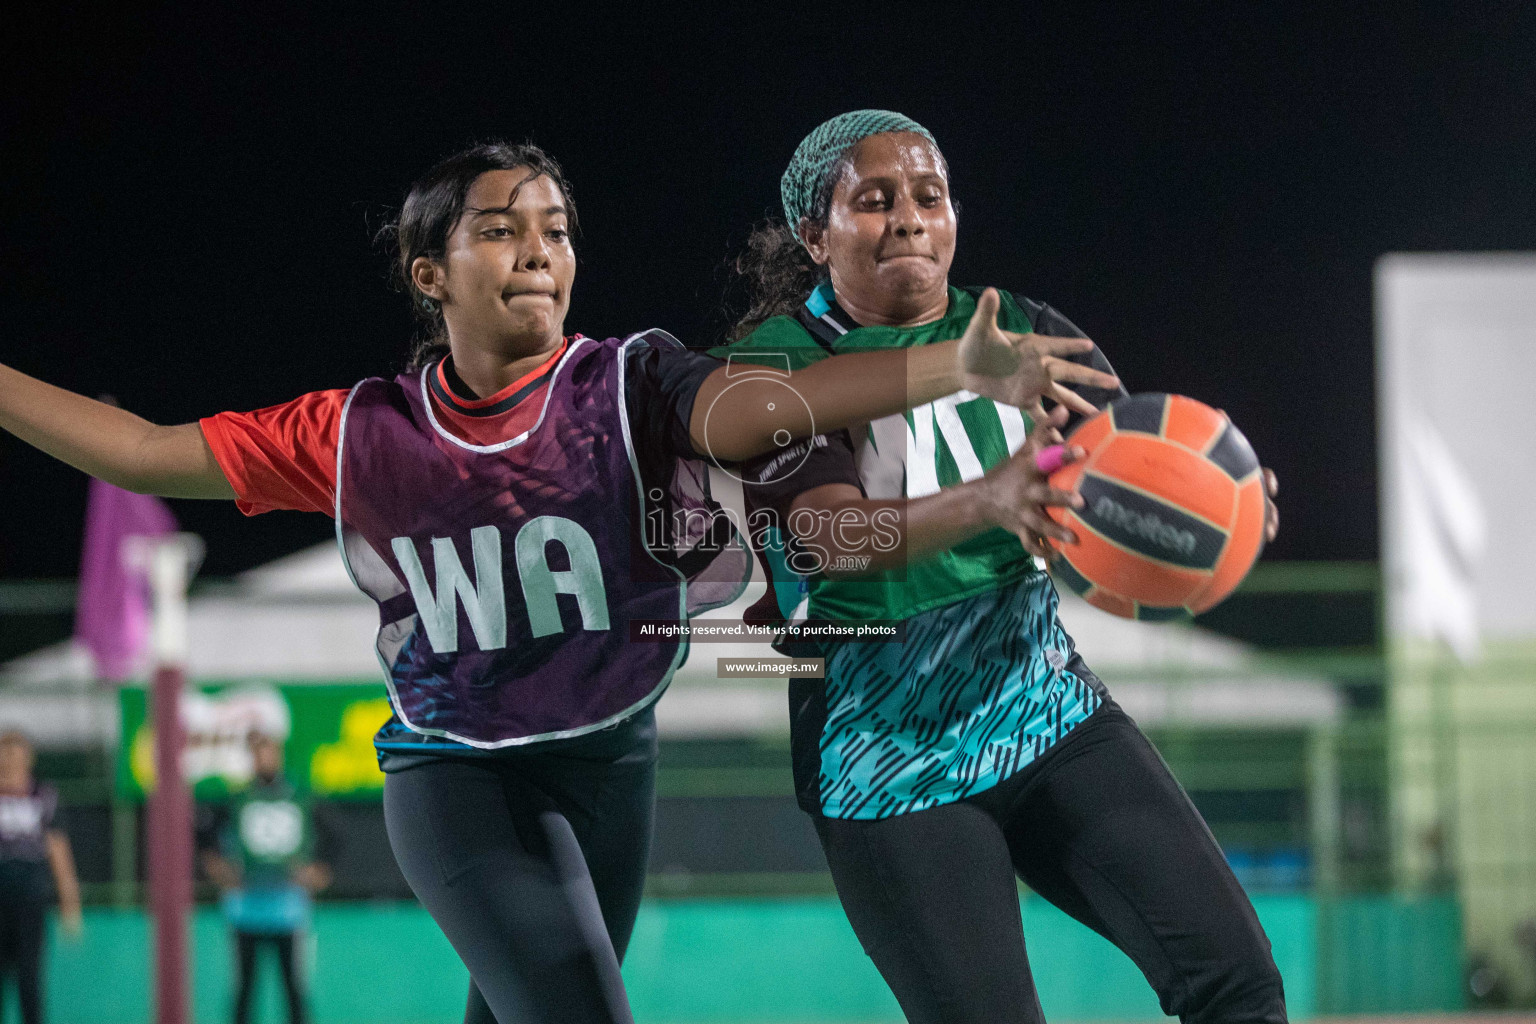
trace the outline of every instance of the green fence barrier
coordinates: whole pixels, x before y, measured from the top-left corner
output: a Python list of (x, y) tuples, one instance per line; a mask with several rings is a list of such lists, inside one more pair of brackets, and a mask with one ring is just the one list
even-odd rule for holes
[[(312, 995), (310, 1003), (316, 1024), (363, 1024), (386, 1020), (409, 1024), (457, 1021), (462, 1015), (468, 975), (449, 944), (427, 914), (413, 903), (322, 906), (316, 913), (312, 940), (307, 956)], [(82, 937), (72, 941), (51, 927), (47, 1003), (52, 1024), (146, 1024), (151, 1020), (152, 932), (147, 915), (140, 911), (88, 910)], [(231, 1019), (233, 954), (228, 934), (216, 909), (200, 908), (192, 923), (192, 1020), (198, 1024), (221, 1024)], [(274, 1023), (287, 1020), (275, 965), (264, 952), (252, 1021)]]
[(1462, 916), (1455, 900), (1447, 896), (1405, 897), (1342, 897), (1323, 902), (1318, 912), (1318, 1004), (1321, 1011), (1332, 1013), (1405, 1012), (1418, 1010), (1459, 1008), (1462, 1004)]
[[(855, 938), (834, 898), (647, 901), (642, 909), (624, 970), (637, 1021), (659, 1024), (844, 1024), (901, 1021), (897, 1005)], [(1456, 1009), (1460, 955), (1459, 922), (1454, 902), (1445, 897), (1416, 900), (1358, 897), (1320, 907), (1304, 895), (1256, 895), (1253, 899), (1286, 982), (1288, 1007), (1297, 1020), (1323, 1012)], [(429, 1024), (459, 1020), (467, 985), (466, 971), (426, 913), (412, 904), (332, 904), (317, 909), (309, 960), (315, 1024)], [(150, 1018), (150, 926), (142, 911), (92, 910), (79, 941), (51, 935), (48, 971), (50, 1019), (57, 1024), (145, 1024)], [(1163, 1019), (1155, 997), (1131, 962), (1101, 938), (1036, 897), (1023, 903), (1024, 928), (1043, 1006), (1053, 1021), (1092, 1020), (1149, 1021)], [(203, 907), (192, 922), (194, 1021), (213, 1024), (229, 1018), (231, 957), (228, 938), (215, 910)], [(264, 962), (254, 1021), (274, 1023), (285, 1018), (274, 966)]]

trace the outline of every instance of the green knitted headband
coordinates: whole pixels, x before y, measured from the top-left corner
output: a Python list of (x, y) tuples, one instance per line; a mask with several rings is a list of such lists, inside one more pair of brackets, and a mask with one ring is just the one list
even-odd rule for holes
[(781, 179), (781, 196), (786, 219), (792, 231), (797, 231), (800, 220), (807, 215), (836, 163), (854, 144), (871, 135), (895, 132), (917, 133), (937, 145), (931, 133), (913, 120), (897, 112), (871, 109), (853, 111), (839, 115), (819, 125), (801, 141)]

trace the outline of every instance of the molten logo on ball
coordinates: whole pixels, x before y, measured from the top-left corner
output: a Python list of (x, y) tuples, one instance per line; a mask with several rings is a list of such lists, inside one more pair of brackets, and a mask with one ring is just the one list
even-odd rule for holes
[(1180, 529), (1165, 522), (1155, 515), (1139, 513), (1120, 504), (1106, 495), (1099, 495), (1093, 506), (1093, 512), (1095, 516), (1112, 524), (1127, 532), (1146, 539), (1159, 546), (1188, 558), (1194, 554), (1198, 541), (1192, 532)]
[(1188, 397), (1158, 393), (1121, 397), (1074, 429), (1068, 441), (1085, 449), (1086, 457), (1055, 470), (1049, 478), (1054, 488), (1078, 492), (1084, 503), (1080, 509), (1052, 508), (1052, 516), (1072, 530), (1078, 542), (1062, 546), (1052, 569), (1057, 578), (1099, 609), (1130, 618), (1164, 620), (1205, 612), (1234, 590), (1257, 558), (1263, 543), (1265, 502), (1259, 462), (1248, 442), (1224, 414)]

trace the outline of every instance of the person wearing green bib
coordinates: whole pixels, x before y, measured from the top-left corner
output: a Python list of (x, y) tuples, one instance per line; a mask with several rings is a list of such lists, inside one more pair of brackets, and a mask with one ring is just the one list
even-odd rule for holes
[(314, 839), (308, 804), (283, 775), (283, 746), (276, 738), (256, 731), (247, 738), (254, 768), (251, 784), (232, 798), (226, 825), (220, 832), (217, 850), (203, 853), (203, 869), (223, 889), (222, 910), (235, 939), (238, 974), (233, 1013), (234, 1024), (245, 1024), (249, 1017), (258, 947), (269, 944), (275, 952), (287, 998), (290, 1024), (302, 1024), (307, 1018), (300, 957), (310, 915), (311, 893), (325, 887), (331, 878), (328, 867), (314, 858)]
[[(1191, 1022), (1286, 1020), (1282, 983), (1259, 921), (1206, 825), (1158, 754), (1085, 663), (1057, 618), (1057, 595), (1041, 561), (1074, 538), (1046, 510), (1080, 500), (1050, 488), (1044, 470), (1083, 453), (1057, 447), (1069, 422), (1125, 392), (1097, 348), (1052, 373), (1055, 410), (1014, 408), (964, 391), (862, 427), (822, 434), (735, 469), (744, 484), (752, 537), (772, 583), (748, 618), (772, 622), (901, 620), (900, 642), (822, 642), (826, 678), (790, 682), (796, 796), (814, 821), (843, 906), (862, 943), (913, 1023), (1042, 1021), (1026, 954), (1014, 877), (1127, 952), (1157, 992), (1164, 1011)], [(786, 221), (757, 228), (736, 268), (752, 295), (752, 307), (718, 355), (783, 371), (844, 352), (921, 346), (962, 336), (1084, 335), (1054, 308), (1010, 292), (949, 285), (957, 231), (947, 163), (927, 129), (898, 113), (864, 109), (832, 118), (802, 140), (780, 184)]]

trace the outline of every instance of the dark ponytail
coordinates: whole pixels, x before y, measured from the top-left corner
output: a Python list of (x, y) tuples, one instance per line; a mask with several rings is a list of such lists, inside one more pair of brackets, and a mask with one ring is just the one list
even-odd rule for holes
[[(779, 315), (793, 315), (811, 292), (827, 277), (827, 271), (813, 262), (793, 226), (775, 215), (753, 227), (742, 252), (730, 262), (732, 292), (740, 289), (746, 293), (748, 309), (728, 332), (728, 341), (733, 342), (743, 339), (769, 318)], [(825, 230), (835, 185), (851, 162), (846, 154), (830, 167), (805, 216), (806, 221)]]
[[(474, 181), (482, 174), (496, 170), (528, 169), (529, 179), (546, 176), (556, 185), (564, 202), (572, 235), (576, 234), (578, 223), (570, 188), (557, 161), (531, 143), (490, 142), (467, 149), (443, 159), (413, 183), (397, 219), (384, 227), (378, 236), (392, 244), (397, 282), (408, 294), (422, 329), (412, 346), (408, 369), (419, 369), (449, 351), (448, 336), (440, 304), (416, 289), (410, 270), (416, 258), (440, 259), (445, 255), (448, 238), (464, 213), (467, 195)], [(516, 199), (516, 188), (508, 204)]]

